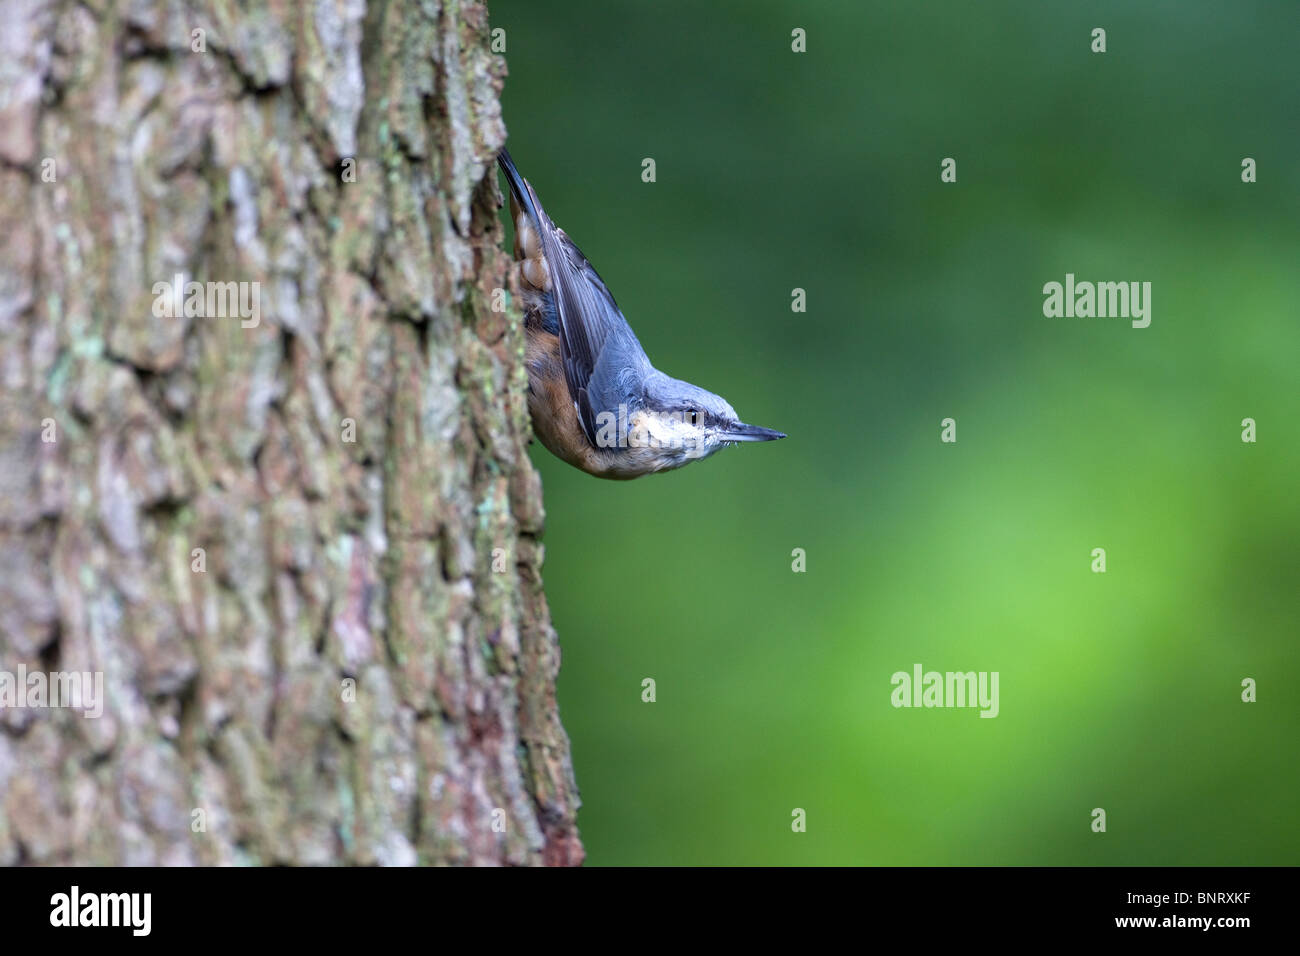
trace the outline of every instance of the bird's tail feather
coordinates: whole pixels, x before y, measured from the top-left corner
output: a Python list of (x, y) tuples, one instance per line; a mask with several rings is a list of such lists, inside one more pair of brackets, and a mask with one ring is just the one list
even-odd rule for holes
[(502, 148), (498, 155), (498, 163), (506, 177), (509, 187), (517, 202), (524, 210), (540, 231), (542, 221), (540, 206), (530, 186), (524, 179), (516, 168), (508, 150)]

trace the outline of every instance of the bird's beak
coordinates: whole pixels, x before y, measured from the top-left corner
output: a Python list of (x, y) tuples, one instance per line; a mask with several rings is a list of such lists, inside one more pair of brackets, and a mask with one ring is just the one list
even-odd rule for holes
[(758, 442), (775, 440), (787, 437), (784, 433), (759, 426), (745, 424), (737, 422), (731, 425), (719, 436), (723, 441), (734, 442)]

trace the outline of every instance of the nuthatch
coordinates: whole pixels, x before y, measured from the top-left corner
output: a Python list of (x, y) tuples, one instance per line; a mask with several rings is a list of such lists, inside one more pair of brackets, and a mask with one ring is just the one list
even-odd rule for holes
[(528, 399), (535, 433), (554, 455), (588, 473), (603, 478), (628, 479), (681, 466), (710, 455), (728, 444), (783, 439), (783, 433), (740, 422), (732, 406), (719, 396), (655, 369), (598, 273), (565, 233), (546, 215), (531, 185), (522, 178), (506, 150), (497, 159), (509, 185), (527, 344)]

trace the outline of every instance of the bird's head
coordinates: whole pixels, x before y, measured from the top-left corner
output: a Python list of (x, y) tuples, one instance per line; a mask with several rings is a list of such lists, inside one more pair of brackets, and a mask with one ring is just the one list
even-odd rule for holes
[(769, 441), (786, 437), (782, 432), (741, 422), (733, 407), (720, 396), (686, 382), (671, 378), (656, 371), (645, 379), (644, 404), (629, 416), (627, 442), (629, 447), (656, 455), (662, 462), (657, 470), (672, 468), (707, 457), (722, 448), (735, 443)]

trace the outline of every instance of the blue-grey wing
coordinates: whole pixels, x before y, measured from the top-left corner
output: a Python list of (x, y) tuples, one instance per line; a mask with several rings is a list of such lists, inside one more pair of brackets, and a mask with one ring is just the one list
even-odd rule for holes
[(568, 386), (589, 440), (595, 445), (598, 430), (596, 416), (605, 411), (618, 415), (620, 406), (635, 407), (640, 404), (635, 393), (648, 370), (649, 363), (641, 346), (604, 283), (586, 258), (560, 229), (554, 231), (555, 250), (546, 253), (550, 270), (559, 316), (562, 357)]
[(558, 317), (561, 352), (567, 387), (589, 442), (597, 444), (598, 414), (606, 411), (618, 414), (620, 405), (633, 406), (638, 388), (650, 366), (647, 357), (602, 279), (579, 249), (545, 213), (531, 185), (521, 177), (504, 149), (499, 158), (512, 192), (533, 221), (540, 237)]

